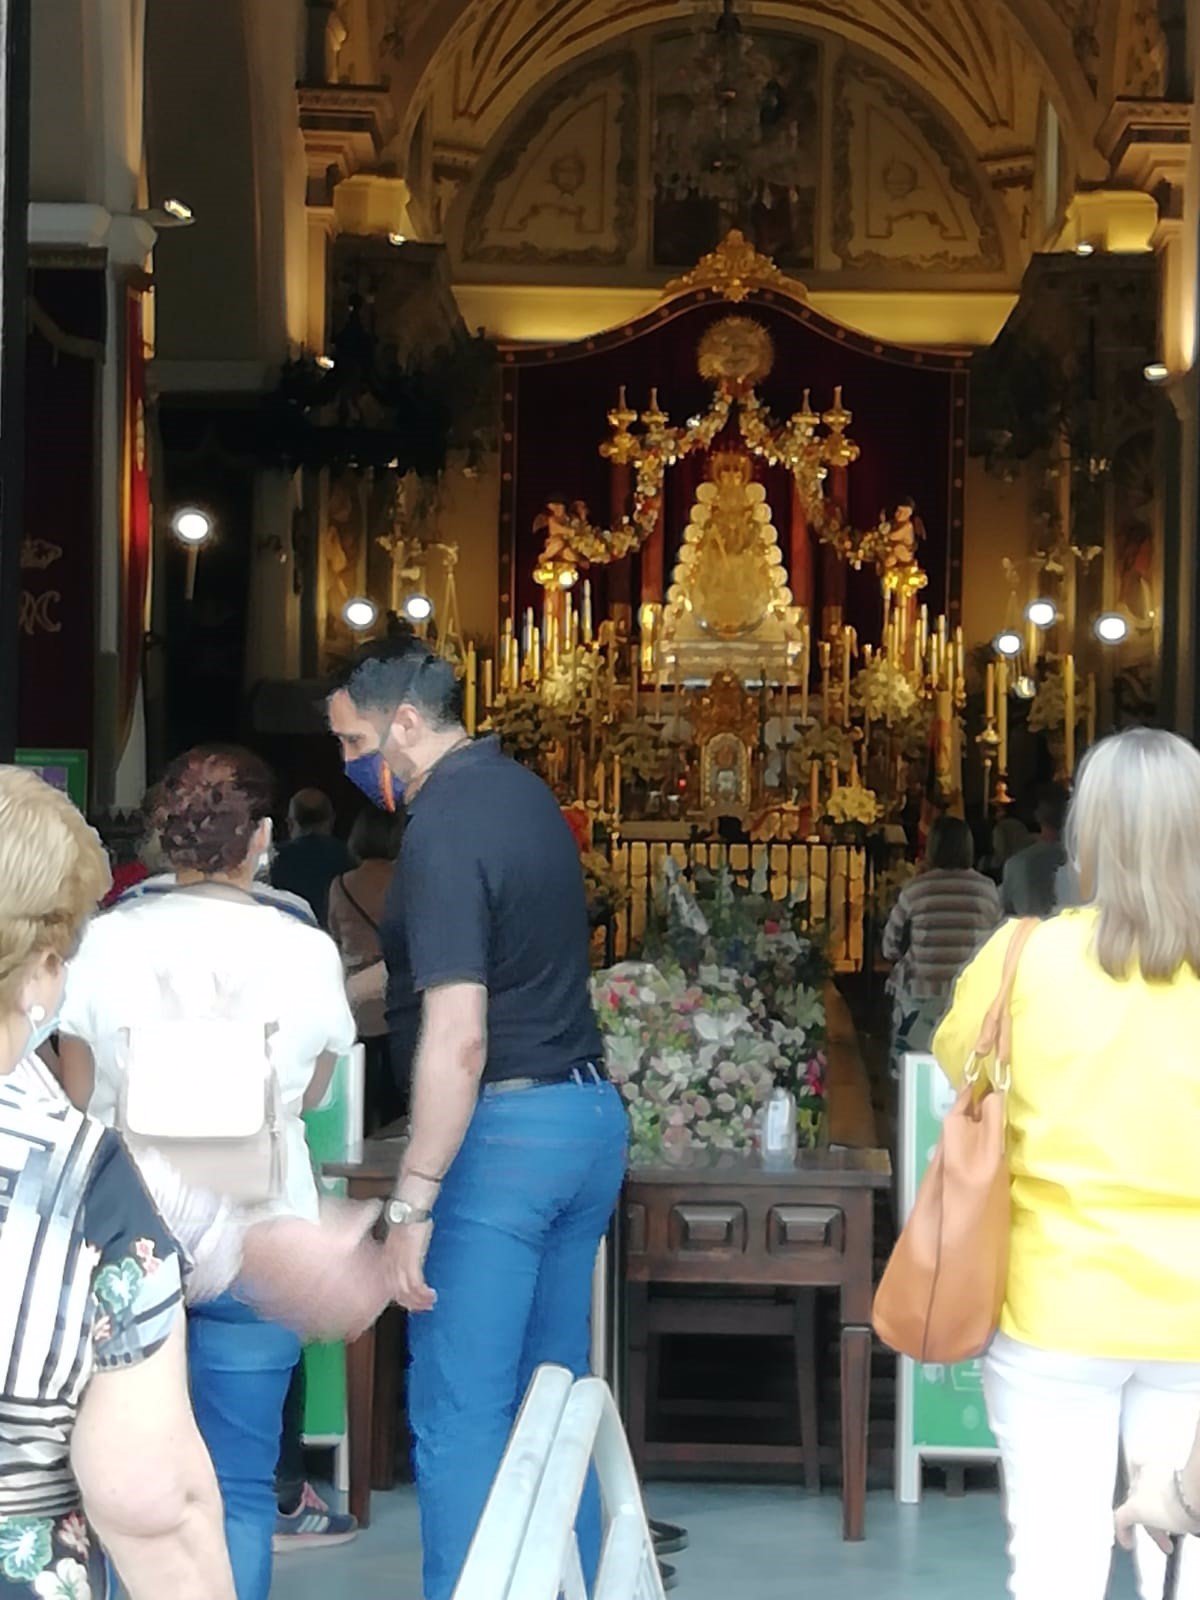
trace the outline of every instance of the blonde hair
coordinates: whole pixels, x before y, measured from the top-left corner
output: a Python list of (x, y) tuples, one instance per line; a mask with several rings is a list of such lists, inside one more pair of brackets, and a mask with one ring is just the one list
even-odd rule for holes
[(1102, 741), (1090, 751), (1082, 765), (1067, 825), (1067, 847), (1079, 873), (1082, 896), (1099, 910), (1094, 952), (1103, 970), (1116, 979), (1127, 978), (1136, 968), (1148, 982), (1170, 981), (1184, 965), (1200, 976), (1200, 753), (1185, 739), (1162, 730), (1134, 729)]
[(29, 770), (0, 765), (0, 1016), (14, 1009), (17, 993), (31, 964), (45, 953), (64, 959), (74, 947), (84, 923), (112, 883), (107, 858), (95, 832), (69, 800)]

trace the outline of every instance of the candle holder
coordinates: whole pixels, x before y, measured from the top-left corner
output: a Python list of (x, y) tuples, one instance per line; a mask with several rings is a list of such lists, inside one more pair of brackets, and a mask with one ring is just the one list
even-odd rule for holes
[(983, 800), (985, 817), (990, 814), (991, 775), (995, 764), (1000, 742), (996, 726), (995, 714), (986, 717), (984, 730), (977, 736), (975, 741), (983, 763)]

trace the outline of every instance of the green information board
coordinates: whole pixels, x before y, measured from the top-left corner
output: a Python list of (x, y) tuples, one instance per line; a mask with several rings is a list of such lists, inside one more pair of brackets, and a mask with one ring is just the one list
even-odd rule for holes
[[(986, 1421), (980, 1360), (949, 1366), (923, 1366), (901, 1357), (898, 1375), (896, 1497), (907, 1504), (919, 1501), (921, 1490), (921, 1464), (924, 1459), (955, 1460), (994, 1460), (997, 1456), (996, 1444)], [(954, 1100), (954, 1090), (931, 1055), (908, 1054), (903, 1058), (899, 1150), (901, 1217), (905, 1221), (939, 1138), (942, 1121)]]
[(15, 763), (35, 770), (50, 785), (68, 796), (79, 810), (86, 812), (88, 801), (88, 752), (84, 750), (22, 749), (15, 752)]

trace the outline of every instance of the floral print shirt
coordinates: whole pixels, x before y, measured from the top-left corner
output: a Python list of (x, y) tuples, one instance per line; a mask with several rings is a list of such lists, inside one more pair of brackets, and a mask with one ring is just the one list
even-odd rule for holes
[(105, 1593), (105, 1564), (81, 1514), (70, 1462), (71, 1433), (84, 1389), (94, 1373), (131, 1366), (154, 1353), (166, 1341), (181, 1304), (181, 1258), (118, 1137), (72, 1107), (39, 1063), (26, 1062), (0, 1081), (0, 1600), (19, 1595), (46, 1600), (101, 1600)]

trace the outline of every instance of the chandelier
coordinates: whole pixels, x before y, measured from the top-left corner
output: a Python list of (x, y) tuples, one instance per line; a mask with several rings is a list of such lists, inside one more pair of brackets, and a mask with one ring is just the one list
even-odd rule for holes
[(699, 196), (731, 209), (757, 202), (770, 206), (776, 190), (785, 189), (792, 200), (796, 198), (793, 181), (796, 134), (782, 114), (782, 93), (775, 64), (768, 52), (745, 31), (732, 0), (724, 0), (714, 27), (704, 34), (684, 70), (690, 106), (668, 130), (659, 128), (659, 180), (662, 191), (676, 200)]

